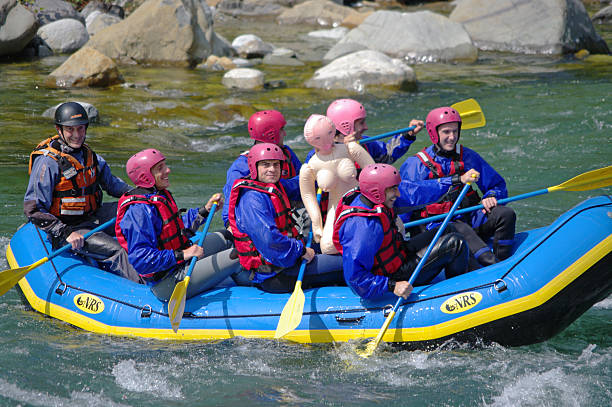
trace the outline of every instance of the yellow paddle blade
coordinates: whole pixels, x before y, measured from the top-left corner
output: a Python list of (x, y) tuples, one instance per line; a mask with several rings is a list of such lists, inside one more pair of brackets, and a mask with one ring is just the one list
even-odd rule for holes
[(187, 287), (189, 283), (190, 277), (188, 276), (181, 281), (176, 284), (173, 292), (168, 303), (169, 314), (173, 331), (177, 332), (181, 322), (183, 315), (185, 306), (186, 298), (186, 293)]
[(612, 166), (602, 168), (583, 173), (561, 184), (547, 188), (549, 192), (560, 190), (575, 191), (582, 191), (605, 187), (612, 185)]
[(382, 339), (382, 338), (387, 330), (396, 313), (394, 310), (388, 316), (380, 330), (377, 336), (367, 344), (366, 349), (362, 351), (357, 349), (356, 353), (363, 358), (367, 358), (372, 355), (378, 346)]
[(468, 99), (463, 101), (455, 103), (451, 107), (455, 109), (460, 115), (462, 120), (461, 129), (470, 129), (482, 127), (486, 125), (486, 120), (481, 108), (477, 101), (474, 99)]
[(294, 291), (283, 309), (275, 334), (274, 338), (277, 339), (281, 338), (293, 330), (298, 326), (302, 319), (305, 297), (301, 287), (301, 281), (297, 281)]
[(14, 269), (4, 270), (0, 272), (0, 296), (4, 295), (24, 277), (28, 272), (49, 260), (49, 257), (45, 257), (28, 266), (19, 267)]

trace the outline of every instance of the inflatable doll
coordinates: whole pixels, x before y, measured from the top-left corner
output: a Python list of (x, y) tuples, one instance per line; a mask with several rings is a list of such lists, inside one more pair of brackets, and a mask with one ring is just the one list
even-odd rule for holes
[[(334, 144), (334, 137), (336, 130), (332, 121), (326, 116), (315, 114), (309, 117), (304, 128), (304, 136), (307, 142), (315, 148), (315, 153), (308, 163), (303, 164), (299, 174), (300, 188), (302, 200), (312, 222), (313, 238), (320, 243), (322, 254), (333, 254), (338, 253), (332, 242), (335, 209), (342, 196), (348, 191), (358, 185), (355, 162), (362, 168), (374, 162), (366, 150), (354, 141), (347, 144)], [(315, 180), (321, 190), (329, 193), (329, 202), (325, 225), (323, 223), (321, 212), (316, 196)]]

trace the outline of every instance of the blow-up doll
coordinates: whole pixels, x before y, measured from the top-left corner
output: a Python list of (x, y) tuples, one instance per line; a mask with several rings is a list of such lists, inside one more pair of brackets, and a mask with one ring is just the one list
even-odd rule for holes
[[(348, 191), (357, 186), (355, 162), (362, 168), (374, 162), (368, 152), (356, 142), (351, 142), (347, 144), (334, 144), (334, 137), (336, 130), (332, 121), (326, 116), (315, 114), (309, 117), (304, 128), (304, 136), (307, 142), (315, 148), (315, 154), (308, 162), (302, 166), (299, 177), (301, 196), (303, 202), (312, 222), (313, 239), (319, 243), (323, 254), (332, 254), (339, 253), (332, 243), (333, 231), (333, 225), (335, 218), (335, 209), (341, 197)], [(315, 180), (321, 190), (329, 193), (329, 204), (325, 224), (323, 225), (321, 211), (316, 199)]]

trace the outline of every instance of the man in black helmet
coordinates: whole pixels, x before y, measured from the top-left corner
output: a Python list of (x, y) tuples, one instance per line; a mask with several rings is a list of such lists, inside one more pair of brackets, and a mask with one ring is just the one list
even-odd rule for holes
[(29, 169), (30, 178), (24, 199), (24, 213), (32, 223), (46, 232), (55, 249), (69, 243), (75, 251), (100, 261), (107, 270), (136, 282), (140, 282), (138, 274), (130, 264), (125, 252), (114, 238), (114, 229), (112, 225), (107, 231), (96, 233), (85, 241), (83, 235), (94, 228), (116, 216), (117, 203), (102, 204), (102, 190), (115, 197), (119, 197), (130, 188), (128, 184), (112, 174), (110, 168), (102, 157), (94, 153), (88, 145), (84, 143), (89, 120), (86, 111), (78, 102), (68, 102), (60, 105), (55, 111), (55, 125), (57, 134), (39, 143), (30, 156)]

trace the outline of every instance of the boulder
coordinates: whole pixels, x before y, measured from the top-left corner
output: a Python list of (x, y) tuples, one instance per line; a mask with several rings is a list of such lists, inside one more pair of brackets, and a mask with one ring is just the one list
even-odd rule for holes
[(383, 85), (397, 87), (403, 89), (408, 89), (416, 87), (416, 75), (412, 69), (399, 59), (393, 59), (380, 52), (371, 50), (366, 50), (350, 54), (337, 59), (316, 71), (313, 77), (305, 83), (305, 87), (329, 89), (345, 89), (360, 92), (364, 91), (365, 87), (372, 85)]
[(272, 52), (274, 48), (271, 44), (266, 43), (257, 36), (252, 34), (247, 34), (236, 37), (232, 42), (232, 46), (240, 57), (245, 58), (260, 58)]
[(337, 4), (329, 0), (309, 0), (283, 12), (275, 20), (281, 24), (306, 24), (326, 26), (338, 26), (349, 14), (360, 14), (352, 8)]
[(482, 0), (461, 0), (450, 16), (451, 20), (462, 23), (476, 45), (482, 50), (496, 50), (523, 53), (556, 54), (573, 53), (583, 48), (593, 53), (608, 53), (609, 49), (606, 44), (596, 32), (581, 0), (498, 0), (494, 1)]
[(54, 53), (68, 53), (73, 52), (81, 48), (88, 41), (89, 36), (85, 27), (80, 21), (70, 18), (58, 20), (43, 26), (38, 30), (37, 34)]
[[(78, 101), (74, 101), (80, 104), (86, 111), (90, 122), (96, 122), (99, 118), (99, 114), (98, 109), (94, 106), (86, 102)], [(56, 109), (60, 106), (63, 102), (47, 109), (42, 115), (43, 117), (50, 118), (54, 118)]]
[(360, 25), (370, 15), (375, 11), (369, 10), (370, 11), (365, 11), (357, 13), (351, 13), (345, 17), (341, 24), (343, 26), (349, 28), (354, 28)]
[(212, 45), (212, 55), (232, 56), (236, 56), (237, 54), (236, 50), (232, 46), (230, 42), (225, 38), (219, 34), (213, 32), (211, 41)]
[(462, 61), (471, 62), (477, 60), (478, 52), (468, 34), (459, 23), (454, 22), (443, 16), (429, 11), (422, 11), (411, 13), (381, 10), (372, 14), (359, 26), (348, 33), (335, 45), (328, 52), (324, 57), (324, 61), (329, 61), (347, 53), (365, 49), (377, 50), (392, 57), (401, 58), (413, 62)]
[(61, 0), (37, 0), (28, 6), (35, 14), (40, 27), (41, 26), (63, 19), (71, 18), (79, 21), (85, 25), (85, 18), (75, 9), (71, 3)]
[(115, 4), (118, 2), (114, 1), (112, 4), (98, 0), (90, 0), (87, 4), (80, 12), (81, 16), (86, 19), (91, 14), (95, 11), (98, 11), (107, 14), (113, 15), (121, 19), (125, 18), (125, 12), (122, 5)]
[(305, 64), (299, 60), (295, 57), (291, 57), (282, 55), (276, 55), (272, 53), (267, 55), (263, 59), (263, 64), (268, 65), (291, 66), (302, 66)]
[(277, 0), (223, 0), (217, 3), (216, 10), (225, 14), (236, 16), (254, 16), (277, 15), (286, 10), (286, 7), (282, 4), (278, 4), (284, 2)]
[(52, 87), (106, 87), (123, 82), (123, 78), (120, 74), (116, 65), (112, 60), (95, 49), (88, 47), (84, 47), (72, 55), (61, 65), (48, 76), (45, 85)]
[(86, 25), (87, 31), (90, 36), (92, 36), (103, 29), (114, 24), (116, 24), (122, 21), (121, 18), (111, 14), (108, 14), (97, 11), (95, 11), (89, 15), (86, 20), (87, 24)]
[(228, 88), (249, 89), (259, 89), (263, 87), (264, 83), (264, 74), (258, 70), (250, 68), (237, 68), (229, 71), (222, 77), (222, 84)]
[(313, 31), (308, 33), (307, 36), (310, 38), (320, 39), (333, 41), (337, 42), (347, 34), (349, 30), (345, 27), (336, 27), (332, 29), (328, 29)]
[(87, 45), (116, 60), (168, 65), (187, 66), (195, 66), (211, 54), (215, 40), (211, 10), (204, 0), (148, 0), (125, 19), (120, 22), (98, 32), (92, 37)]
[(30, 41), (35, 37), (38, 26), (34, 14), (20, 4), (15, 0), (0, 0), (0, 55), (9, 55), (18, 53), (23, 50)]
[(594, 23), (601, 24), (607, 24), (612, 23), (612, 5), (610, 5), (600, 10), (596, 13), (593, 15), (592, 20)]

